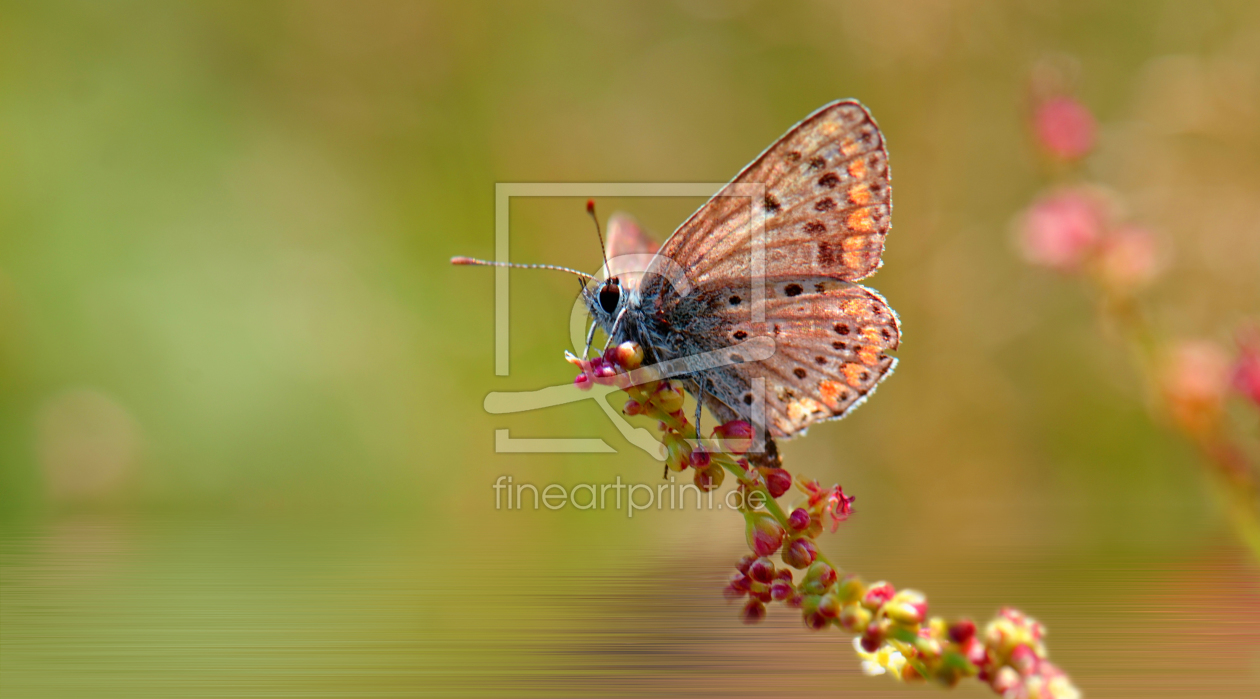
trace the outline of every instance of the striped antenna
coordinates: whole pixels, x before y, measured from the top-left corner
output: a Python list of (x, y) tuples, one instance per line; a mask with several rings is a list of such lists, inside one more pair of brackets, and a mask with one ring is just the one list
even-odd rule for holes
[(592, 275), (566, 267), (544, 264), (530, 264), (483, 260), (474, 258), (458, 256), (450, 258), (453, 265), (464, 265), (487, 266), (529, 269), (546, 269), (566, 272), (587, 280), (595, 280)]

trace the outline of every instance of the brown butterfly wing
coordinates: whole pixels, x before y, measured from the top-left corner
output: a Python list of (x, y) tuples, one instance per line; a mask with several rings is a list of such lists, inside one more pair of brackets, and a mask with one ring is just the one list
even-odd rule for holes
[[(879, 268), (891, 217), (891, 188), (887, 154), (882, 134), (865, 107), (852, 99), (828, 104), (799, 123), (737, 175), (735, 179), (687, 220), (662, 247), (660, 254), (685, 269), (694, 285), (738, 275), (747, 277), (752, 263), (753, 235), (757, 221), (764, 221), (765, 274), (769, 275), (808, 274), (855, 281), (870, 275)], [(762, 195), (754, 201), (747, 192), (760, 189)]]
[[(886, 353), (897, 348), (901, 338), (898, 318), (879, 293), (852, 283), (878, 270), (891, 215), (890, 173), (883, 137), (867, 110), (855, 101), (839, 101), (823, 107), (786, 133), (677, 230), (662, 248), (645, 284), (646, 312), (663, 321), (662, 355), (677, 357), (708, 351), (730, 352), (737, 363), (703, 372), (708, 404), (720, 420), (733, 414), (751, 421), (764, 414), (770, 436), (790, 439), (816, 422), (842, 417), (864, 400), (893, 369), (897, 361)], [(753, 287), (754, 235), (760, 226), (764, 255), (764, 316), (754, 317)], [(775, 339), (775, 355), (761, 361), (743, 361), (734, 345), (758, 336)], [(666, 283), (663, 269), (684, 269), (691, 291)], [(750, 199), (750, 187), (761, 192)]]
[[(791, 439), (816, 422), (840, 418), (862, 402), (894, 368), (897, 360), (886, 353), (899, 347), (901, 334), (898, 317), (878, 293), (859, 285), (824, 277), (781, 277), (765, 280), (765, 320), (755, 320), (749, 303), (730, 303), (735, 298), (748, 298), (748, 284), (708, 285), (685, 297), (676, 297), (664, 307), (666, 320), (686, 346), (673, 354), (714, 351), (726, 354), (732, 364), (704, 371), (705, 390), (710, 410), (722, 420), (739, 418), (759, 423), (762, 414), (770, 436)], [(757, 336), (775, 339), (775, 355), (761, 361), (747, 361), (737, 345)]]

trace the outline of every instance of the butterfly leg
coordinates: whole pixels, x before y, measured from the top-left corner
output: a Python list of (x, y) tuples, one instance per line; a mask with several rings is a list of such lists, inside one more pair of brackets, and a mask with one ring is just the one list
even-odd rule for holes
[(594, 339), (594, 335), (597, 328), (598, 324), (593, 318), (592, 320), (591, 327), (587, 334), (585, 348), (584, 347), (582, 358), (585, 359), (589, 356), (590, 349)]
[(627, 309), (623, 308), (617, 315), (607, 337), (604, 348), (603, 347), (605, 353), (616, 336), (619, 325)]
[(696, 437), (698, 443), (702, 438), (701, 425), (701, 416), (705, 394), (705, 378), (703, 374), (700, 374), (697, 383), (698, 387), (696, 399), (695, 423)]

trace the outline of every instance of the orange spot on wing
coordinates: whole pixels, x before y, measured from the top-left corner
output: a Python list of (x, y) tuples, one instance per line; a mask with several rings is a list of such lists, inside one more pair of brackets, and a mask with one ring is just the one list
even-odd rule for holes
[(860, 209), (850, 213), (846, 220), (847, 227), (853, 230), (864, 232), (871, 232), (873, 229), (873, 223), (869, 209)]
[(867, 246), (868, 240), (866, 236), (851, 236), (844, 239), (842, 243), (842, 246), (845, 251), (851, 251), (864, 250)]
[(861, 365), (852, 363), (846, 363), (842, 370), (847, 382), (851, 385), (856, 386), (864, 385), (861, 379), (861, 375), (870, 371)]
[(868, 185), (864, 183), (860, 183), (850, 187), (847, 193), (850, 201), (853, 205), (863, 206), (871, 202), (871, 193)]
[(839, 394), (844, 387), (842, 384), (833, 380), (824, 380), (819, 385), (819, 392), (825, 404), (834, 409), (838, 402), (838, 398)]
[(868, 366), (876, 366), (879, 361), (879, 351), (873, 347), (863, 347), (858, 353), (858, 357), (861, 362)]
[(852, 137), (847, 137), (841, 142), (840, 149), (845, 157), (850, 157), (857, 153), (860, 149), (860, 147)]
[(858, 180), (862, 180), (866, 179), (868, 172), (867, 166), (864, 160), (859, 159), (849, 163), (847, 169), (851, 177)]

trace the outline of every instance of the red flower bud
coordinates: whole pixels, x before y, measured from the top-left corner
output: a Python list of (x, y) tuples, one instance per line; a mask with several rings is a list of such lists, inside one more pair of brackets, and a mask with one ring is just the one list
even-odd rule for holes
[(765, 480), (767, 489), (772, 497), (777, 499), (789, 490), (792, 484), (792, 475), (782, 468), (763, 468), (761, 470)]
[(770, 590), (772, 598), (777, 601), (783, 601), (791, 597), (794, 592), (792, 585), (788, 581), (777, 579), (770, 585)]
[(721, 440), (723, 451), (737, 455), (745, 453), (752, 445), (752, 440), (754, 435), (752, 426), (747, 422), (740, 420), (736, 420), (717, 426), (713, 432), (713, 436)]
[(761, 621), (766, 616), (766, 608), (760, 601), (754, 600), (750, 600), (744, 607), (742, 611), (742, 617), (745, 624), (752, 624)]
[(642, 405), (638, 402), (632, 399), (627, 400), (623, 408), (623, 414), (630, 416), (639, 415), (642, 411)]
[(818, 604), (818, 613), (829, 619), (835, 618), (839, 615), (841, 608), (840, 600), (833, 592), (822, 596)]
[(818, 631), (826, 627), (828, 623), (828, 619), (819, 612), (809, 612), (803, 615), (803, 620), (806, 627), (811, 630)]
[(885, 583), (874, 583), (867, 591), (862, 601), (862, 605), (873, 611), (877, 610), (890, 600), (896, 593), (895, 589), (891, 584)]
[(869, 653), (876, 653), (883, 644), (882, 635), (871, 635), (868, 629), (868, 633), (863, 635), (860, 642), (863, 650)]
[(807, 567), (814, 562), (817, 556), (817, 549), (813, 542), (806, 538), (799, 538), (792, 541), (788, 548), (783, 551), (782, 558), (784, 563), (795, 568), (802, 569)]
[(837, 573), (831, 566), (824, 562), (820, 561), (815, 561), (806, 571), (804, 579), (808, 581), (816, 581), (825, 589), (829, 588), (837, 581)]
[(762, 512), (750, 514), (747, 518), (746, 537), (750, 549), (759, 556), (768, 556), (778, 551), (782, 543), (785, 532), (771, 514)]
[(746, 594), (748, 590), (741, 590), (733, 583), (726, 586), (723, 590), (723, 594), (726, 599), (731, 600), (742, 599)]
[(747, 573), (752, 565), (757, 559), (757, 557), (745, 554), (737, 563), (737, 569), (742, 573)]
[(748, 571), (748, 575), (751, 579), (761, 583), (769, 583), (773, 581), (775, 573), (775, 565), (767, 558), (762, 557), (753, 562)]
[(584, 372), (577, 375), (574, 380), (574, 385), (578, 387), (579, 389), (584, 391), (589, 390), (593, 387), (595, 381), (586, 373)]
[(709, 467), (712, 459), (709, 453), (702, 447), (692, 450), (690, 457), (690, 462), (692, 467), (698, 470), (703, 470)]
[(969, 619), (962, 619), (951, 625), (948, 630), (949, 638), (956, 643), (962, 644), (974, 637), (976, 630), (975, 623)]
[(800, 531), (809, 527), (811, 519), (809, 512), (802, 508), (796, 508), (789, 516), (789, 525), (793, 531)]

